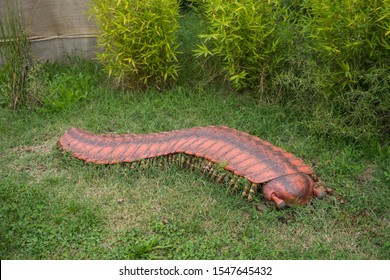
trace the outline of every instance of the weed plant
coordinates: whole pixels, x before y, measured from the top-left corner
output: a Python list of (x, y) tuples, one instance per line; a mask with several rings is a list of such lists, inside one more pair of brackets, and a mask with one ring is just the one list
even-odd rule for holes
[[(48, 63), (41, 65), (41, 70), (36, 81), (37, 88), (33, 89), (31, 88), (31, 91), (40, 91), (40, 100), (42, 104), (38, 109), (40, 111), (51, 112), (69, 108), (81, 101), (87, 100), (88, 96), (92, 94), (96, 89), (97, 81), (104, 81), (99, 65), (90, 61), (85, 61), (80, 58), (72, 58), (70, 57), (65, 59), (61, 64), (64, 69), (53, 71), (53, 63)], [(30, 81), (30, 86), (32, 87), (32, 83)]]
[(19, 108), (31, 100), (29, 100), (28, 91), (26, 86), (32, 62), (31, 49), (26, 27), (23, 21), (18, 4), (9, 0), (5, 0), (4, 5), (5, 9), (0, 12), (0, 97), (0, 105), (7, 106), (13, 109)]

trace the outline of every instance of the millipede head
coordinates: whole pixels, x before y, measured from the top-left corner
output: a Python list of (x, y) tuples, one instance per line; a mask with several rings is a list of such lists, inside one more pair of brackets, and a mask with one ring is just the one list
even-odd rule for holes
[(262, 190), (264, 195), (267, 200), (274, 201), (279, 209), (286, 206), (290, 206), (295, 204), (302, 205), (308, 204), (312, 200), (314, 193), (314, 188), (315, 184), (311, 177), (303, 173), (295, 173), (276, 178), (266, 183), (262, 186)]

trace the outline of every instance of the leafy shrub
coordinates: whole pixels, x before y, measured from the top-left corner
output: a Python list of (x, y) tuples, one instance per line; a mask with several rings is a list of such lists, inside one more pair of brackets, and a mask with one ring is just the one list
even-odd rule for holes
[(325, 97), (343, 121), (345, 125), (354, 127), (363, 133), (368, 131), (375, 134), (375, 130), (389, 131), (389, 127), (385, 123), (389, 121), (390, 102), (389, 91), (390, 77), (389, 73), (390, 57), (390, 1), (364, 0), (344, 0), (340, 1), (324, 0), (308, 0), (303, 2), (302, 6), (306, 13), (302, 21), (308, 45), (316, 56), (317, 63), (323, 68), (322, 83), (322, 90)]
[(222, 62), (222, 70), (227, 76), (229, 81), (238, 89), (248, 89), (262, 92), (266, 89), (269, 78), (280, 66), (284, 58), (284, 54), (281, 50), (282, 43), (278, 31), (283, 23), (283, 14), (286, 9), (275, 1), (241, 0), (219, 0), (215, 1), (209, 0), (204, 0), (204, 15), (205, 19), (208, 23), (209, 29), (208, 34), (201, 34), (200, 38), (204, 39), (204, 44), (197, 44), (196, 57), (202, 57), (215, 56), (220, 58)]
[(48, 112), (52, 112), (62, 110), (88, 98), (96, 90), (96, 86), (102, 75), (97, 63), (90, 61), (85, 61), (84, 59), (76, 57), (70, 57), (60, 62), (48, 62), (44, 64), (36, 64), (40, 67), (36, 67), (32, 70), (38, 72), (33, 75), (34, 79), (29, 80), (29, 89), (38, 98), (40, 105), (39, 111)]
[(176, 51), (178, 46), (175, 41), (174, 34), (178, 26), (179, 3), (175, 0), (91, 0), (90, 14), (95, 18), (97, 25), (101, 32), (98, 36), (98, 44), (102, 49), (102, 53), (97, 54), (99, 61), (104, 65), (104, 69), (112, 76), (117, 78), (123, 86), (138, 89), (154, 86), (159, 87), (168, 80), (176, 78), (178, 69)]
[(24, 106), (30, 109), (44, 112), (52, 112), (61, 110), (71, 106), (86, 98), (95, 92), (97, 84), (104, 81), (102, 72), (97, 62), (90, 61), (77, 57), (68, 57), (60, 61), (50, 62), (35, 62), (30, 69), (27, 76), (26, 90), (29, 96), (29, 100)]
[(324, 0), (308, 0), (303, 6), (310, 11), (305, 20), (308, 27), (313, 50), (318, 53), (321, 60), (328, 62), (333, 72), (332, 82), (336, 84), (337, 88), (346, 89), (353, 89), (360, 85), (360, 80), (361, 70), (365, 71), (373, 66), (377, 66), (384, 59), (388, 59), (390, 46), (388, 34), (386, 27), (388, 28), (390, 15), (389, 10), (385, 15), (385, 3), (390, 1), (364, 0), (344, 0), (340, 1)]
[(60, 73), (62, 74), (57, 74), (52, 78), (46, 82), (45, 93), (42, 97), (42, 106), (41, 111), (50, 112), (57, 111), (65, 108), (72, 104), (74, 104), (86, 98), (90, 92), (91, 77), (82, 73), (77, 74), (79, 75), (69, 75), (69, 73)]

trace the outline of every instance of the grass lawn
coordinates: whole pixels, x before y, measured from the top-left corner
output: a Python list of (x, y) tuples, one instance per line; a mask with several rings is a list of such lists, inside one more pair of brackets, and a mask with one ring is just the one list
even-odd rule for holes
[[(91, 82), (81, 90), (88, 92), (87, 97), (58, 110), (42, 111), (13, 111), (1, 108), (0, 116), (0, 259), (390, 259), (390, 164), (389, 147), (380, 142), (360, 143), (328, 136), (320, 131), (314, 134), (312, 116), (302, 114), (293, 107), (259, 102), (251, 96), (235, 94), (227, 88), (215, 84), (205, 87), (196, 87), (191, 82), (190, 68), (176, 85), (162, 92), (152, 90), (140, 93), (135, 92), (124, 94), (111, 88), (93, 63), (76, 63), (71, 65), (52, 64), (47, 66), (50, 80), (56, 80), (55, 88), (74, 90), (69, 85), (69, 81), (90, 77)], [(260, 198), (250, 204), (223, 187), (193, 171), (181, 170), (175, 166), (166, 166), (161, 170), (155, 167), (132, 171), (122, 165), (102, 166), (87, 164), (63, 154), (57, 148), (57, 140), (68, 127), (79, 127), (98, 133), (144, 133), (165, 131), (204, 125), (226, 125), (258, 136), (297, 155), (313, 166), (319, 176), (336, 193), (305, 207), (293, 207), (280, 212)]]

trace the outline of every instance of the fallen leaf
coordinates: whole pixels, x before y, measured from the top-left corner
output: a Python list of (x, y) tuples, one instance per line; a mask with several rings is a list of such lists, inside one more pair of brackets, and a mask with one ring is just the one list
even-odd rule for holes
[(325, 190), (328, 195), (332, 195), (336, 192), (334, 190), (328, 187), (328, 188), (325, 189)]
[(260, 204), (257, 205), (256, 208), (257, 211), (260, 212), (264, 211), (266, 209), (266, 205), (260, 203)]

